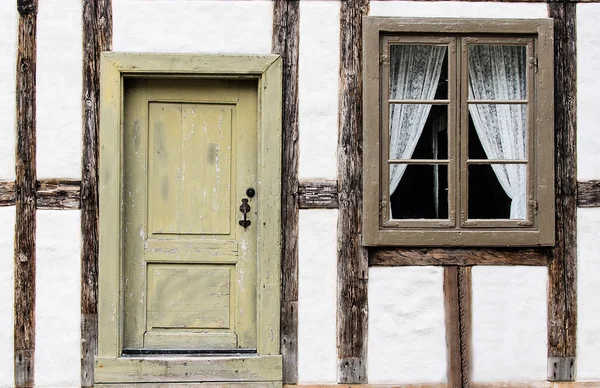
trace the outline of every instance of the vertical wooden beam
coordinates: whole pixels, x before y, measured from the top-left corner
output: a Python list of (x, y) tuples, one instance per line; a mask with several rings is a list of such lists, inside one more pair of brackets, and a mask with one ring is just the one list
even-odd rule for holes
[(555, 61), (554, 72), (555, 82), (555, 132), (556, 210), (556, 244), (553, 256), (549, 262), (548, 315), (548, 381), (571, 381), (575, 378), (576, 336), (577, 323), (576, 282), (576, 263), (577, 259), (576, 230), (577, 183), (576, 178), (576, 3), (566, 2), (552, 2), (548, 4), (549, 16), (555, 19), (554, 41)]
[(368, 14), (369, 0), (350, 0), (341, 2), (340, 23), (340, 49), (339, 132), (337, 153), (338, 157), (338, 194), (339, 210), (337, 232), (337, 274), (338, 278), (337, 291), (337, 331), (338, 383), (367, 383), (367, 371), (368, 302), (367, 297), (368, 275), (368, 254), (361, 241), (362, 215), (362, 128), (363, 114), (362, 93), (363, 89), (362, 58), (362, 16)]
[(299, 2), (290, 0), (276, 0), (274, 3), (272, 52), (281, 55), (283, 62), (283, 108), (282, 191), (282, 251), (281, 262), (282, 296), (280, 333), (281, 337), (281, 350), (283, 358), (283, 384), (296, 384), (298, 380), (298, 230), (299, 215), (298, 194), (298, 71), (299, 45)]
[(472, 294), (471, 267), (445, 266), (443, 285), (445, 314), (446, 334), (448, 383), (448, 387), (471, 387), (471, 346)]
[(34, 383), (35, 321), (36, 235), (36, 62), (37, 14), (38, 4), (37, 0), (17, 0), (17, 6), (19, 14), (17, 67), (16, 76), (16, 116), (17, 126), (15, 198), (16, 202), (15, 246), (14, 257), (15, 285), (14, 300), (14, 371), (15, 387), (32, 387)]
[(81, 381), (82, 387), (92, 387), (94, 383), (94, 358), (97, 347), (97, 306), (98, 268), (98, 146), (99, 124), (99, 83), (100, 53), (112, 49), (112, 7), (111, 0), (83, 0), (83, 92), (82, 96), (83, 112), (83, 144), (81, 194), (81, 229), (83, 241), (81, 263)]

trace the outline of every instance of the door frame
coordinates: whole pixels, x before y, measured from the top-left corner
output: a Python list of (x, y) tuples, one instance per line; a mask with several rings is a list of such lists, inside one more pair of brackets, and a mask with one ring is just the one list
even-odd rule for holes
[[(95, 385), (140, 382), (148, 383), (228, 381), (235, 382), (280, 382), (282, 378), (282, 362), (280, 352), (280, 334), (281, 171), (282, 61), (278, 55), (167, 54), (127, 53), (105, 52), (101, 54), (99, 202), (99, 276), (98, 317), (98, 350), (94, 375)], [(257, 353), (251, 355), (209, 356), (162, 356), (140, 357), (122, 356), (123, 313), (122, 280), (123, 246), (123, 150), (124, 77), (179, 78), (183, 77), (217, 79), (256, 79), (258, 91), (258, 139), (257, 194), (261, 202), (269, 206), (258, 206), (257, 223)]]

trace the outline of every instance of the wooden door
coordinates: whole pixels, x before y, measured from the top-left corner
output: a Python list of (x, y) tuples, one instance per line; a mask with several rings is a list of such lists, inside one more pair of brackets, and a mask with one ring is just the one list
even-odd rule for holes
[[(256, 223), (257, 197), (249, 197), (246, 190), (256, 187), (257, 157), (257, 81), (235, 80), (209, 80), (132, 78), (125, 80), (123, 209), (124, 215), (123, 279), (124, 321), (123, 345), (124, 349), (256, 349)], [(240, 224), (242, 199), (247, 199), (250, 210), (246, 215), (251, 224), (245, 227)]]

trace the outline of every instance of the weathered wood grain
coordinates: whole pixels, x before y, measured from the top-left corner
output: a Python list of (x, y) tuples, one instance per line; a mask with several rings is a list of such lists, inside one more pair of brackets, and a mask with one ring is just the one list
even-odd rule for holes
[(449, 266), (444, 268), (443, 277), (443, 283), (444, 305), (445, 317), (447, 361), (447, 378), (449, 387), (462, 387), (461, 366), (461, 339), (459, 303), (459, 288), (458, 275), (459, 267), (455, 266)]
[[(80, 209), (80, 181), (76, 179), (51, 179), (43, 179), (38, 181), (36, 187), (36, 201), (38, 209), (51, 209), (55, 210), (70, 209)], [(15, 181), (0, 181), (0, 206), (14, 206), (16, 201)]]
[(80, 209), (80, 180), (72, 179), (44, 179), (37, 182), (37, 209), (51, 209), (55, 210), (68, 209)]
[(369, 266), (420, 266), (441, 265), (446, 266), (503, 265), (546, 266), (552, 250), (546, 248), (526, 249), (493, 249), (439, 248), (371, 248), (369, 252)]
[[(548, 3), (549, 16), (555, 20), (554, 40), (555, 62), (554, 70), (555, 84), (555, 165), (556, 187), (556, 242), (553, 258), (549, 261), (548, 314), (548, 357), (576, 357), (577, 307), (576, 291), (577, 287), (576, 265), (577, 259), (576, 226), (577, 185), (576, 176), (576, 3)], [(562, 379), (566, 374), (559, 373), (556, 379)], [(554, 374), (548, 371), (548, 376), (552, 378)]]
[(337, 185), (337, 180), (323, 180), (300, 181), (298, 187), (298, 201), (300, 209), (334, 209), (338, 208)]
[(16, 218), (14, 256), (14, 375), (16, 387), (30, 387), (34, 385), (35, 320), (36, 228), (36, 61), (37, 39), (37, 0), (17, 0), (17, 7), (19, 12), (16, 90), (16, 125), (17, 129), (15, 194)]
[(15, 181), (0, 181), (0, 206), (11, 206), (15, 205), (16, 197), (15, 199), (16, 194), (15, 189)]
[(472, 282), (471, 267), (458, 267), (458, 297), (460, 336), (461, 382), (463, 387), (467, 388), (472, 385), (471, 378), (472, 360), (471, 351), (472, 347), (471, 343), (472, 325)]
[(93, 386), (94, 366), (93, 357), (85, 356), (91, 347), (90, 343), (96, 341), (96, 329), (89, 326), (97, 324), (97, 320), (89, 316), (97, 314), (98, 256), (98, 150), (99, 120), (99, 104), (100, 100), (99, 87), (100, 52), (105, 51), (110, 51), (112, 47), (112, 0), (83, 0), (82, 14), (83, 22), (83, 89), (82, 93), (83, 117), (83, 140), (81, 194), (81, 219), (82, 245), (81, 270), (81, 310), (82, 316), (81, 337), (81, 369), (82, 387)]
[(368, 254), (361, 241), (362, 217), (362, 163), (363, 159), (362, 142), (363, 105), (362, 100), (363, 81), (362, 40), (362, 16), (368, 14), (369, 0), (350, 0), (341, 2), (340, 19), (339, 128), (337, 155), (338, 159), (338, 201), (339, 205), (337, 235), (337, 273), (338, 277), (337, 292), (337, 331), (338, 383), (364, 383), (368, 382), (367, 369), (368, 303), (367, 297), (368, 277)]
[(471, 267), (448, 266), (444, 268), (443, 286), (445, 315), (447, 355), (447, 369), (448, 387), (471, 387), (471, 353), (472, 287)]
[[(282, 159), (281, 223), (282, 231), (281, 280), (282, 299), (281, 316), (281, 335), (283, 363), (283, 382), (293, 384), (298, 382), (298, 368), (297, 364), (298, 350), (297, 340), (298, 336), (297, 308), (294, 314), (290, 314), (292, 306), (298, 301), (298, 227), (299, 217), (298, 194), (298, 74), (299, 42), (299, 19), (300, 15), (299, 2), (288, 0), (275, 0), (273, 14), (273, 26), (272, 53), (281, 55), (283, 62), (283, 66)], [(283, 321), (288, 319), (292, 321)]]
[(550, 381), (574, 381), (576, 372), (576, 357), (548, 357), (548, 364), (547, 369), (548, 375), (547, 379)]
[(588, 181), (578, 181), (577, 186), (577, 203), (578, 207), (600, 207), (600, 180), (590, 180)]

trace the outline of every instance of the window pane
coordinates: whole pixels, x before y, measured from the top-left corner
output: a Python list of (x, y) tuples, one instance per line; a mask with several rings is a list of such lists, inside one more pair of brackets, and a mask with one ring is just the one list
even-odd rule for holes
[(523, 104), (469, 104), (469, 159), (511, 160), (527, 160), (527, 106)]
[(447, 47), (438, 45), (390, 45), (390, 99), (397, 100), (422, 100), (447, 99), (448, 93)]
[(527, 51), (525, 45), (486, 45), (474, 44), (468, 46), (469, 82), (469, 99), (486, 100), (513, 100), (526, 99), (526, 63)]
[(448, 165), (422, 165), (390, 164), (390, 218), (395, 219), (448, 219)]
[(412, 104), (390, 104), (390, 127), (389, 140), (390, 148), (389, 159), (448, 159), (448, 105)]
[(468, 170), (468, 219), (526, 219), (527, 213), (527, 164), (497, 164), (489, 165), (469, 165)]

